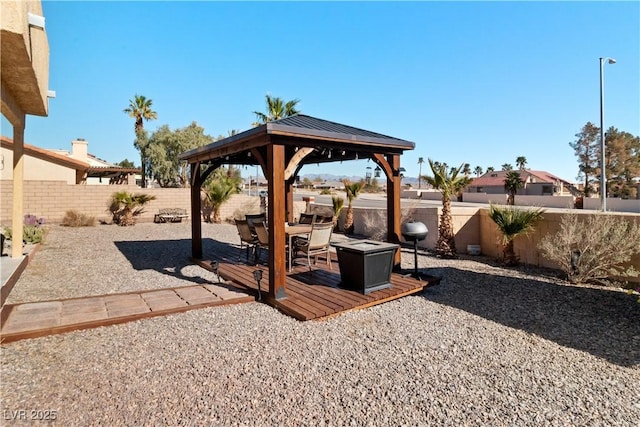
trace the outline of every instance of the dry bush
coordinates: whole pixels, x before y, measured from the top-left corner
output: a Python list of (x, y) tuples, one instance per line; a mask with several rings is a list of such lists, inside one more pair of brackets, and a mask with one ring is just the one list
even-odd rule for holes
[(580, 220), (576, 214), (563, 215), (560, 225), (560, 230), (556, 233), (545, 236), (541, 241), (539, 247), (544, 255), (559, 266), (568, 276), (569, 281), (576, 283), (584, 283), (595, 282), (610, 284), (615, 282), (615, 277), (633, 277), (638, 276), (638, 272), (633, 267), (625, 268), (623, 264), (628, 264), (634, 254), (640, 253), (640, 226), (632, 221), (609, 214), (590, 215), (586, 220)]
[(381, 241), (385, 240), (387, 236), (386, 211), (381, 209), (376, 209), (374, 210), (367, 210), (363, 215), (362, 219), (364, 226), (363, 233), (371, 239), (374, 240)]
[(61, 225), (65, 226), (74, 227), (95, 226), (96, 220), (94, 216), (87, 215), (80, 212), (76, 210), (67, 210), (63, 219)]

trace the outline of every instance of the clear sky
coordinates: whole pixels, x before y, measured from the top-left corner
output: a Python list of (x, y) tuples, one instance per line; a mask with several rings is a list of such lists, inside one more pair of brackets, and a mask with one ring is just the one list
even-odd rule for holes
[[(605, 128), (611, 126), (640, 136), (640, 2), (177, 2), (74, 2), (42, 1), (50, 49), (50, 87), (58, 96), (50, 101), (48, 118), (27, 116), (26, 143), (45, 148), (70, 149), (71, 140), (84, 137), (89, 143), (89, 152), (114, 164), (126, 158), (140, 162), (134, 143), (133, 119), (122, 113), (136, 93), (151, 98), (159, 119), (144, 124), (150, 132), (165, 124), (176, 130), (195, 121), (213, 136), (249, 128), (254, 120), (253, 110), (264, 111), (265, 93), (288, 99), (298, 98), (301, 113), (416, 142), (416, 149), (405, 153), (401, 161), (407, 176), (418, 176), (418, 157), (458, 165), (463, 162), (484, 168), (515, 162), (516, 157), (525, 156), (531, 169), (545, 170), (573, 182), (578, 174), (578, 161), (569, 145), (587, 120), (599, 124), (599, 57), (614, 57), (618, 63), (605, 66)], [(303, 167), (300, 174), (364, 175), (367, 164), (363, 161)], [(12, 130), (3, 116), (2, 135), (11, 136)]]

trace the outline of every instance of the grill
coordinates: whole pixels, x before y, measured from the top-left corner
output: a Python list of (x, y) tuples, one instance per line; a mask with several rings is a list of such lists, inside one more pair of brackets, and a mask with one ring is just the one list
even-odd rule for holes
[(418, 262), (417, 258), (418, 242), (425, 239), (428, 233), (428, 229), (424, 223), (420, 222), (415, 222), (411, 221), (403, 224), (401, 230), (403, 238), (407, 241), (413, 241), (414, 245), (414, 271), (413, 276), (420, 279), (418, 272)]

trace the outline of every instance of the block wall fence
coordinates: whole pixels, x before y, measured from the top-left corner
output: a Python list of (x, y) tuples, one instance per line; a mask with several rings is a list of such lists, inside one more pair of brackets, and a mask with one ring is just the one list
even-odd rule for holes
[[(24, 211), (39, 218), (44, 217), (47, 224), (60, 224), (67, 210), (76, 209), (82, 213), (95, 216), (97, 220), (111, 222), (111, 216), (107, 209), (112, 194), (118, 191), (143, 192), (157, 197), (145, 206), (145, 212), (138, 218), (138, 222), (151, 222), (160, 208), (185, 208), (190, 215), (190, 188), (154, 188), (142, 189), (136, 186), (103, 186), (71, 185), (61, 181), (24, 181)], [(467, 245), (480, 245), (483, 255), (495, 258), (501, 258), (501, 234), (489, 216), (489, 209), (481, 207), (452, 207), (457, 251), (465, 254)], [(515, 240), (515, 250), (522, 263), (554, 268), (553, 263), (543, 257), (538, 248), (539, 241), (547, 234), (557, 232), (563, 213), (547, 211), (533, 233)], [(416, 207), (403, 208), (403, 222), (411, 219), (425, 223), (429, 231), (427, 238), (419, 243), (420, 248), (434, 249), (438, 238), (438, 227), (441, 207)], [(366, 236), (373, 236), (386, 226), (386, 209), (354, 208), (355, 233)], [(260, 212), (259, 197), (239, 194), (234, 196), (220, 209), (223, 220), (247, 213)], [(0, 225), (11, 226), (12, 182), (4, 180), (0, 182)], [(308, 210), (324, 213), (332, 210), (331, 206), (312, 203), (308, 207), (305, 202), (294, 202), (294, 217)], [(640, 215), (632, 213), (606, 213), (610, 215), (615, 215), (640, 224)], [(601, 215), (591, 211), (571, 210), (579, 216)], [(631, 259), (631, 264), (640, 271), (640, 254)], [(346, 212), (345, 205), (338, 222), (343, 225)]]

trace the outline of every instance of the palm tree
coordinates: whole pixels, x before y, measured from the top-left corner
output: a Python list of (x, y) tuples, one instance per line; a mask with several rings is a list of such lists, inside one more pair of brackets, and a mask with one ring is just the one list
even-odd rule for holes
[(500, 170), (504, 171), (508, 171), (513, 170), (513, 166), (510, 164), (506, 163), (501, 166), (502, 169)]
[(463, 174), (467, 176), (471, 174), (472, 170), (471, 172), (470, 164), (469, 163), (465, 163), (463, 166), (463, 171), (462, 169)]
[(254, 111), (258, 121), (253, 124), (255, 126), (288, 117), (299, 113), (301, 112), (294, 107), (301, 101), (296, 99), (285, 102), (281, 97), (272, 97), (268, 94), (266, 94), (266, 113)]
[(221, 220), (220, 209), (223, 204), (229, 200), (232, 195), (236, 193), (236, 184), (232, 177), (227, 177), (226, 175), (212, 181), (207, 185), (206, 192), (206, 201), (207, 207), (213, 210), (213, 218), (212, 222), (218, 224), (222, 222)]
[(475, 173), (477, 177), (479, 177), (483, 174), (483, 170), (482, 167), (478, 166), (476, 166), (474, 170)]
[(418, 187), (420, 190), (421, 186), (421, 178), (422, 172), (421, 174), (422, 165), (424, 162), (424, 161), (423, 157), (419, 157), (418, 162), (419, 168), (418, 183)]
[(344, 199), (338, 196), (332, 196), (332, 202), (333, 206), (334, 216), (335, 231), (338, 231), (338, 222), (341, 211), (343, 209), (344, 205)]
[(526, 234), (533, 230), (535, 223), (543, 217), (544, 210), (540, 209), (528, 210), (519, 209), (513, 206), (497, 207), (491, 204), (490, 209), (489, 216), (497, 225), (503, 236), (502, 242), (503, 244), (503, 261), (506, 266), (514, 266), (518, 264), (519, 260), (514, 251), (514, 241), (515, 237)]
[(507, 205), (515, 205), (515, 196), (518, 190), (524, 187), (524, 183), (522, 181), (520, 173), (513, 171), (509, 171), (505, 176), (504, 183), (504, 187), (507, 192), (508, 196), (507, 201)]
[(146, 194), (134, 194), (123, 191), (121, 192), (113, 193), (109, 209), (113, 216), (114, 223), (123, 226), (136, 225), (135, 217), (144, 212), (143, 206), (150, 201), (155, 200), (157, 197)]
[(428, 159), (433, 176), (426, 176), (422, 178), (434, 188), (442, 193), (442, 200), (443, 206), (438, 230), (439, 234), (435, 252), (441, 257), (446, 258), (456, 258), (457, 254), (451, 207), (451, 198), (467, 187), (472, 180), (468, 177), (460, 174), (465, 165), (463, 163), (457, 168), (448, 169), (447, 165), (438, 163)]
[(489, 173), (495, 171), (495, 168), (493, 166), (489, 166), (488, 168), (487, 166), (486, 173)]
[(358, 196), (364, 186), (364, 182), (359, 182), (353, 183), (346, 179), (344, 179), (343, 182), (348, 202), (348, 206), (345, 219), (344, 230), (345, 234), (352, 234), (354, 230), (353, 212), (353, 208), (352, 203)]
[(136, 148), (140, 151), (141, 161), (142, 187), (146, 189), (146, 171), (147, 155), (146, 151), (147, 147), (137, 141), (145, 139), (147, 138), (141, 138), (140, 134), (141, 134), (144, 128), (143, 121), (146, 120), (157, 119), (157, 113), (151, 109), (152, 104), (152, 100), (140, 95), (140, 96), (136, 94), (133, 100), (129, 100), (129, 107), (123, 110), (126, 113), (135, 120), (134, 130), (137, 138), (134, 144)]
[(526, 157), (522, 156), (520, 156), (516, 158), (516, 163), (518, 167), (520, 170), (524, 170), (527, 163), (527, 161)]

